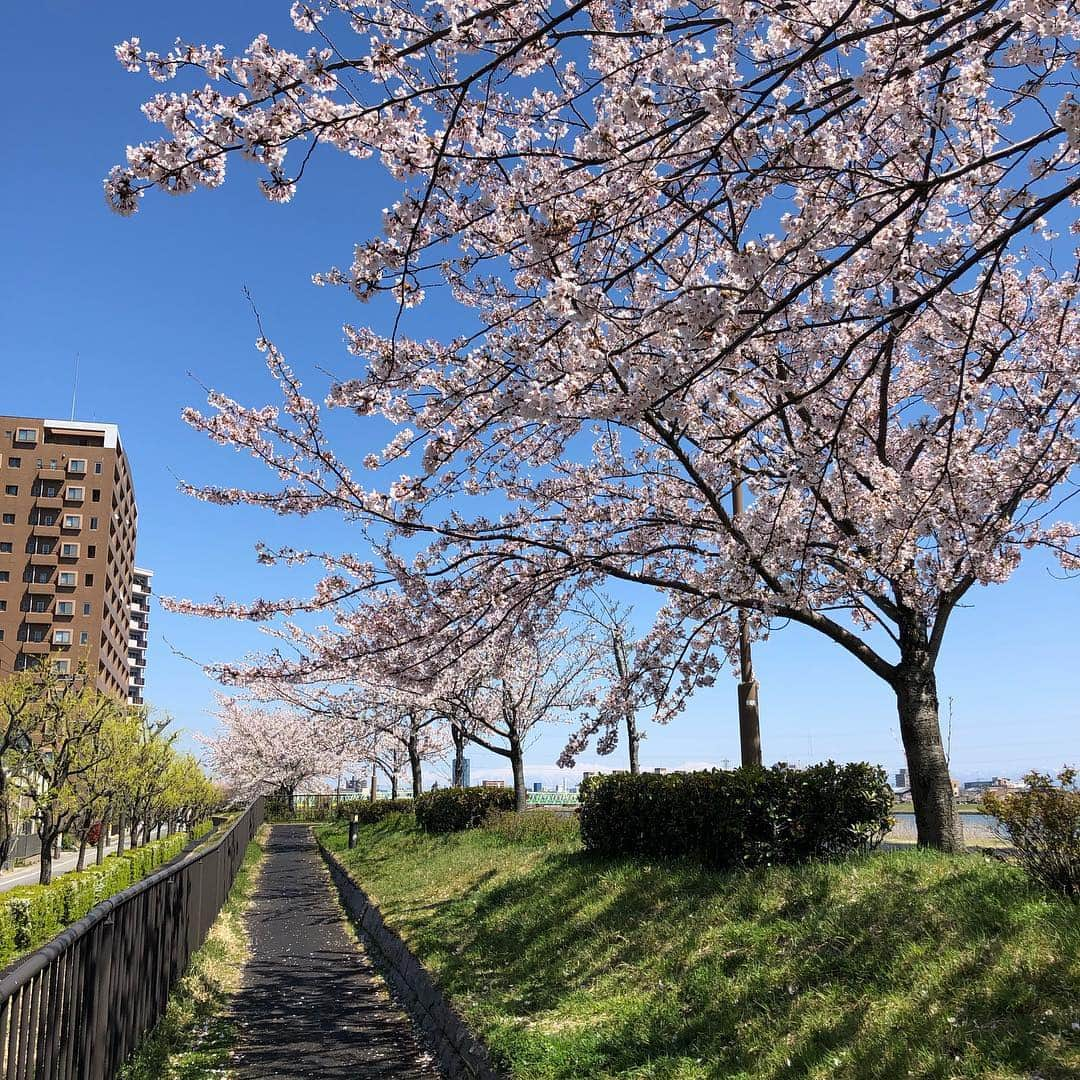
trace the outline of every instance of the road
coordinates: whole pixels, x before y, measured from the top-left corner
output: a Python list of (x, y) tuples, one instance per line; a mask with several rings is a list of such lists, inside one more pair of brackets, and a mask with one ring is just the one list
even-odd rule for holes
[[(32, 864), (14, 869), (0, 874), (0, 893), (22, 885), (37, 884), (39, 875), (39, 866), (36, 859)], [(78, 858), (78, 851), (64, 851), (53, 862), (53, 880), (62, 873), (75, 868)], [(87, 866), (91, 865), (96, 860), (96, 847), (87, 850)], [(116, 850), (115, 836), (105, 848), (108, 855)]]

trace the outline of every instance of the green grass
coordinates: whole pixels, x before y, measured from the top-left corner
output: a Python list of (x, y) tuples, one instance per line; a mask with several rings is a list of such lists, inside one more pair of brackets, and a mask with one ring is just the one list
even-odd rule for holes
[(249, 845), (228, 897), (203, 946), (193, 955), (187, 971), (171, 994), (164, 1017), (121, 1070), (119, 1080), (218, 1080), (227, 1074), (235, 1038), (234, 1025), (228, 1015), (229, 1000), (238, 989), (249, 950), (243, 917), (257, 881), (265, 832)]
[(764, 1078), (958, 1078), (1063, 1080), (1080, 1076), (1080, 908), (1041, 894), (1015, 868), (974, 855), (951, 857), (919, 850), (886, 852), (836, 863), (721, 874), (688, 864), (653, 864), (589, 857), (573, 841), (517, 841), (486, 831), (432, 838), (401, 817), (362, 829), (359, 848), (346, 852), (346, 829), (325, 825), (320, 832), (439, 981), (508, 1073), (528, 1080)]

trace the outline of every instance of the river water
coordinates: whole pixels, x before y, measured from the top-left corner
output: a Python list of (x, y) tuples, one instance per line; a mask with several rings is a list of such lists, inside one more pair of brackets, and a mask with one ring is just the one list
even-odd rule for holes
[[(961, 814), (966, 841), (968, 844), (997, 839), (993, 829), (994, 819), (988, 815), (979, 813), (969, 814)], [(889, 839), (902, 840), (914, 840), (916, 835), (914, 813), (894, 812), (892, 816), (896, 823), (889, 835)]]

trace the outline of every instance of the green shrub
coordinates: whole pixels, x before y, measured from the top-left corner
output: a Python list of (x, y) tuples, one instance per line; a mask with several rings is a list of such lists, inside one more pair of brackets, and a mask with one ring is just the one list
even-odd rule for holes
[(1059, 772), (1056, 785), (1053, 777), (1034, 771), (1023, 778), (1029, 790), (999, 794), (988, 790), (981, 799), (981, 808), (998, 820), (998, 832), (1011, 842), (1021, 865), (1030, 876), (1049, 889), (1080, 903), (1080, 789), (1077, 785), (1078, 770), (1066, 767)]
[(510, 843), (543, 846), (550, 844), (571, 842), (580, 839), (580, 829), (576, 814), (536, 809), (523, 812), (512, 811), (493, 811), (484, 819), (483, 829)]
[(17, 952), (29, 951), (36, 948), (58, 934), (63, 926), (63, 895), (57, 887), (59, 881), (48, 885), (33, 885), (16, 887), (3, 894), (4, 902), (8, 909), (13, 925), (13, 941)]
[(785, 765), (669, 774), (615, 774), (592, 777), (581, 787), (581, 834), (586, 849), (596, 853), (634, 855), (654, 858), (690, 856), (716, 868), (793, 863), (812, 858), (829, 858), (875, 847), (889, 829), (892, 797), (881, 768), (863, 763), (841, 765), (829, 762), (798, 770)]
[(511, 811), (515, 805), (515, 795), (513, 789), (481, 787), (439, 789), (422, 795), (413, 801), (417, 824), (428, 833), (448, 833), (462, 831), (480, 826), (491, 811)]
[(9, 905), (5, 903), (0, 903), (0, 968), (4, 968), (14, 959), (18, 952), (15, 945), (15, 931), (14, 922)]
[(334, 812), (339, 820), (350, 821), (355, 814), (361, 825), (374, 824), (393, 814), (413, 814), (413, 799), (381, 799), (375, 801), (359, 799), (338, 802)]
[(92, 865), (80, 872), (65, 872), (47, 886), (38, 885), (22, 886), (0, 894), (0, 967), (6, 966), (18, 956), (41, 946), (67, 926), (81, 919), (106, 898), (124, 890), (179, 854), (187, 842), (187, 834), (179, 833), (120, 855), (109, 855), (100, 866)]

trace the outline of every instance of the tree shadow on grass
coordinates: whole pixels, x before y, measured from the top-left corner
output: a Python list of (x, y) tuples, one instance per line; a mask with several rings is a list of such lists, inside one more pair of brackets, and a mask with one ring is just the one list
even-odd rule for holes
[(1080, 1075), (1080, 1052), (1071, 1025), (1080, 988), (1076, 908), (1038, 895), (1016, 871), (971, 856), (955, 859), (912, 853), (883, 854), (831, 865), (718, 874), (686, 864), (646, 864), (561, 853), (547, 856), (521, 875), (483, 874), (468, 893), (425, 906), (394, 903), (391, 917), (452, 996), (478, 1004), (497, 1056), (529, 1061), (535, 1077), (633, 1076), (872, 1077), (1029, 1076), (1035, 1072), (1049, 1080)]

